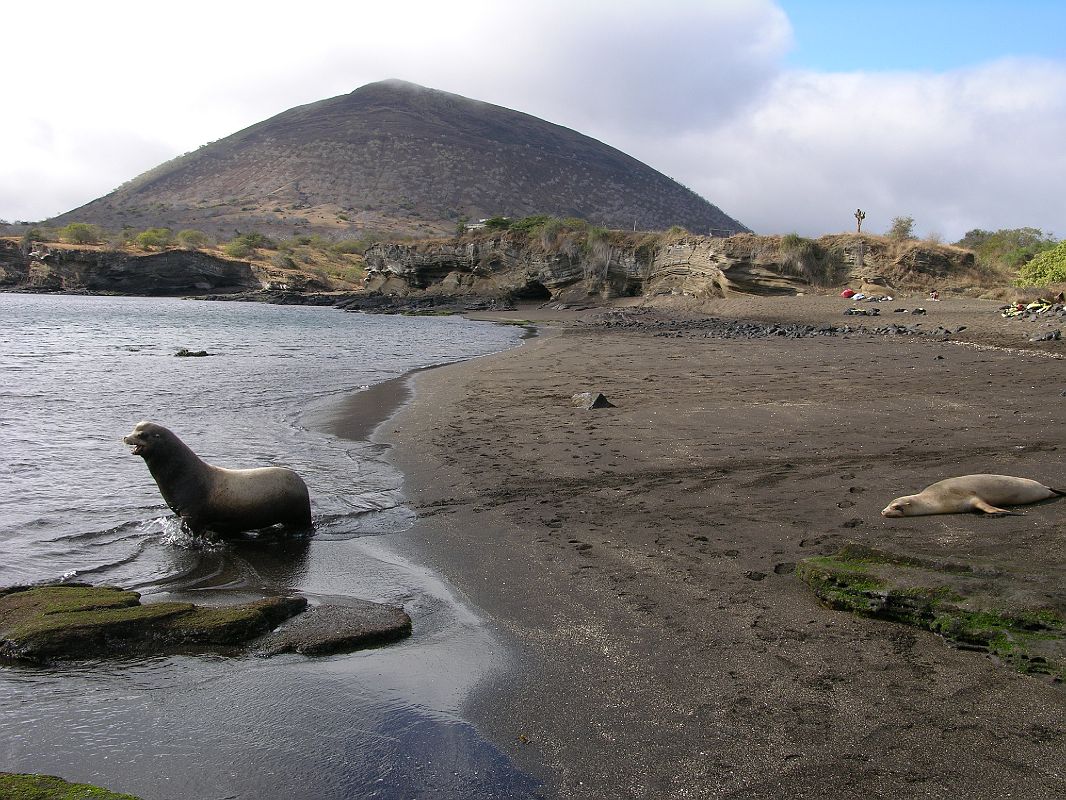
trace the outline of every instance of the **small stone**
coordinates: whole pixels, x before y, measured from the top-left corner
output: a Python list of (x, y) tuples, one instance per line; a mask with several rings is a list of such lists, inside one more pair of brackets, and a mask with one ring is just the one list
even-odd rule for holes
[(576, 407), (580, 407), (586, 410), (615, 407), (602, 393), (596, 392), (583, 392), (572, 395), (571, 404)]

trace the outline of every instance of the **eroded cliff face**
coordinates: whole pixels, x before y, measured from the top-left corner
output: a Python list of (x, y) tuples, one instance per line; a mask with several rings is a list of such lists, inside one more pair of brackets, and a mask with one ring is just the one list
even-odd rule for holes
[(36, 244), (27, 249), (14, 242), (3, 239), (0, 243), (0, 286), (35, 291), (77, 291), (142, 295), (170, 295), (232, 292), (264, 288), (263, 282), (248, 263), (224, 259), (201, 252), (178, 250), (139, 255), (110, 250), (62, 248)]
[(960, 248), (888, 242), (879, 237), (829, 236), (816, 240), (789, 241), (787, 237), (744, 235), (722, 238), (682, 235), (670, 237), (611, 232), (593, 241), (555, 241), (546, 246), (529, 238), (510, 234), (375, 245), (367, 253), (366, 290), (401, 296), (444, 295), (525, 298), (575, 302), (592, 298), (641, 297), (649, 301), (671, 298), (711, 299), (734, 292), (756, 294), (795, 294), (815, 287), (845, 284), (919, 289), (957, 279), (965, 283), (973, 269), (973, 254)]

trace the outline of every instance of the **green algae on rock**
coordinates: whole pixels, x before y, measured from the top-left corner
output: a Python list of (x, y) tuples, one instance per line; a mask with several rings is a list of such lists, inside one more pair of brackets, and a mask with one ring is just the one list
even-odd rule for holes
[(1060, 608), (1024, 608), (1015, 603), (1006, 603), (988, 592), (987, 584), (996, 574), (960, 563), (927, 561), (851, 544), (834, 555), (808, 558), (798, 564), (796, 573), (827, 606), (857, 614), (914, 625), (939, 634), (957, 647), (991, 653), (1022, 672), (1049, 675), (1059, 680), (1066, 680), (1066, 616)]
[(0, 772), (0, 796), (6, 800), (140, 800), (133, 795), (118, 793), (87, 784), (70, 783), (59, 777), (35, 774), (21, 774)]
[(139, 593), (108, 586), (95, 587), (85, 584), (60, 584), (35, 587), (18, 586), (0, 589), (0, 659), (40, 662), (60, 658), (102, 658), (122, 655), (166, 652), (189, 647), (216, 647), (237, 646), (265, 633), (306, 608), (307, 599), (299, 597), (270, 598), (246, 604), (219, 608), (201, 608), (190, 603), (166, 602), (141, 605)]

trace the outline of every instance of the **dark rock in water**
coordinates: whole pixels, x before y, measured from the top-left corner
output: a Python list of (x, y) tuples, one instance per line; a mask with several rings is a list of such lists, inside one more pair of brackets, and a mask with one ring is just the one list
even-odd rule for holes
[(0, 798), (8, 798), (12, 800), (48, 800), (52, 798), (59, 800), (134, 800), (140, 800), (132, 795), (112, 792), (89, 784), (70, 783), (56, 776), (33, 774), (21, 774), (0, 772)]
[(584, 392), (572, 395), (571, 404), (574, 406), (580, 407), (586, 410), (615, 407), (602, 393), (596, 392)]
[(270, 598), (246, 604), (219, 608), (206, 608), (183, 602), (165, 602), (141, 605), (139, 593), (108, 586), (95, 587), (84, 584), (61, 584), (36, 587), (11, 587), (0, 590), (0, 658), (38, 662), (54, 659), (103, 658), (132, 654), (153, 654), (193, 648), (207, 649), (240, 646), (306, 609), (306, 598)]
[(412, 628), (411, 619), (402, 609), (369, 601), (349, 600), (345, 606), (331, 605), (316, 606), (256, 642), (256, 651), (264, 655), (294, 652), (306, 655), (324, 655), (355, 650), (393, 641), (409, 636)]
[(193, 351), (183, 348), (175, 353), (175, 357), (206, 357), (210, 355), (207, 351), (199, 350), (201, 351)]

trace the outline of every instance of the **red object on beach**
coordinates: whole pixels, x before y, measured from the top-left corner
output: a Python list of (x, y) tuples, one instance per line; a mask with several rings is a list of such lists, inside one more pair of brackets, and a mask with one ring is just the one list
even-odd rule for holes
[(856, 294), (856, 292), (850, 288), (846, 288), (841, 292), (840, 296), (844, 298), (850, 298)]

